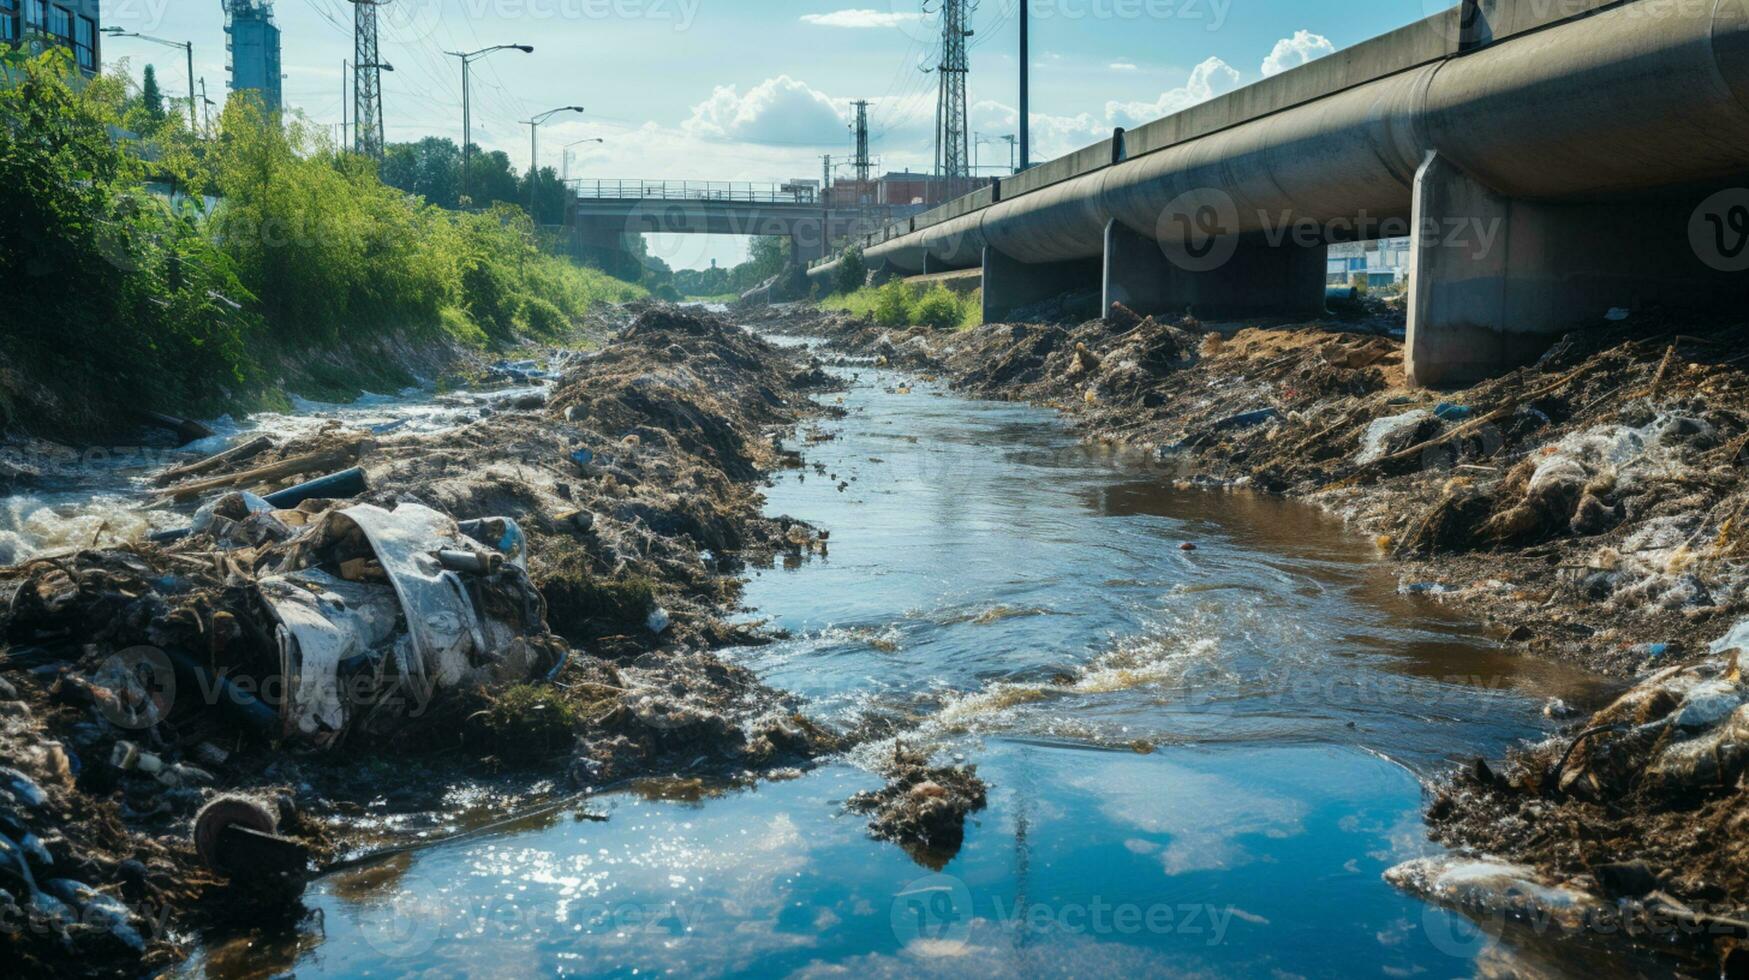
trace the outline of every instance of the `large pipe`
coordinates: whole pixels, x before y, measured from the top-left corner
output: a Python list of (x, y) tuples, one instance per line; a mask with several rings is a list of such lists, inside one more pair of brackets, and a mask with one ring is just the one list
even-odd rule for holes
[(1114, 218), (1139, 233), (1161, 239), (1212, 197), (1229, 202), (1240, 233), (1310, 221), (1328, 235), (1330, 223), (1361, 218), (1405, 222), (1410, 216), (1416, 170), (1435, 150), (1505, 196), (1542, 201), (1588, 201), (1721, 177), (1749, 169), (1749, 0), (1722, 0), (1706, 5), (1637, 0), (1403, 70), (991, 205), (981, 210), (868, 247), (868, 260), (919, 273), (925, 252), (943, 268), (974, 267), (985, 243), (1022, 262), (1066, 261), (1100, 255), (1105, 225)]

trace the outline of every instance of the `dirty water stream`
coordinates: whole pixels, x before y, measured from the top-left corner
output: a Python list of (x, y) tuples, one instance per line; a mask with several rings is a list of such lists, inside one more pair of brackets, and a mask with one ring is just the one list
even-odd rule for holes
[[(962, 851), (944, 861), (874, 840), (841, 802), (882, 782), (872, 771), (893, 742), (877, 740), (805, 774), (743, 790), (652, 785), (592, 800), (605, 823), (552, 814), (486, 839), (436, 847), (319, 880), (304, 898), (312, 912), (294, 936), (204, 947), (180, 972), (190, 976), (331, 975), (1009, 975), (1322, 976), (1585, 972), (1598, 950), (1535, 943), (1419, 902), (1380, 879), (1387, 867), (1431, 851), (1420, 820), (1424, 781), (1458, 761), (1549, 731), (1548, 701), (1593, 705), (1608, 692), (1555, 666), (1506, 654), (1477, 628), (1425, 597), (1405, 594), (1371, 547), (1316, 510), (1258, 496), (1180, 489), (1147, 462), (1083, 446), (1049, 411), (971, 400), (867, 365), (845, 368), (844, 417), (814, 425), (804, 469), (778, 474), (768, 506), (832, 531), (830, 556), (757, 573), (746, 588), (749, 615), (788, 632), (786, 641), (730, 653), (773, 684), (805, 696), (813, 714), (847, 729), (869, 718), (901, 719), (904, 743), (975, 764), (991, 787), (989, 808), (973, 816)], [(379, 424), (425, 424), (427, 401), (412, 398)]]

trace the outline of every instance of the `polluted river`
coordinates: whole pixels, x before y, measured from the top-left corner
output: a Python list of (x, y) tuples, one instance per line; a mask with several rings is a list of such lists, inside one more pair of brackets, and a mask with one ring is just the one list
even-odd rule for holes
[[(1142, 975), (1307, 976), (1586, 972), (1591, 957), (1624, 955), (1453, 913), (1392, 886), (1387, 870), (1438, 853), (1422, 823), (1428, 781), (1452, 766), (1554, 730), (1563, 705), (1589, 709), (1614, 691), (1590, 675), (1504, 652), (1478, 629), (1395, 577), (1368, 542), (1314, 508), (1257, 495), (1187, 488), (1149, 459), (1085, 445), (1049, 410), (959, 397), (931, 381), (841, 360), (842, 393), (817, 396), (843, 411), (784, 437), (802, 448), (804, 466), (774, 474), (765, 507), (829, 532), (826, 554), (748, 571), (743, 620), (781, 633), (781, 641), (726, 652), (769, 685), (799, 694), (809, 715), (840, 731), (875, 731), (847, 752), (748, 786), (691, 779), (648, 780), (506, 826), (315, 879), (296, 927), (210, 939), (176, 970), (183, 976), (334, 975)], [(975, 767), (990, 789), (956, 853), (939, 854), (875, 840), (845, 800), (882, 784), (877, 772), (899, 746)], [(369, 426), (443, 425), (445, 408), (420, 395), (338, 410)]]

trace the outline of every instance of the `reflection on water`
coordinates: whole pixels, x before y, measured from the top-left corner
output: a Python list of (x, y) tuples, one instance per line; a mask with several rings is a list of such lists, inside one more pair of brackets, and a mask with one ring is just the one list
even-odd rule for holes
[[(809, 469), (779, 477), (769, 506), (832, 530), (831, 557), (752, 579), (748, 603), (794, 638), (733, 654), (773, 683), (806, 695), (815, 713), (847, 727), (868, 716), (909, 719), (906, 741), (976, 763), (993, 788), (960, 853), (937, 874), (915, 865), (899, 847), (872, 841), (841, 801), (879, 782), (862, 763), (888, 747), (872, 745), (798, 779), (725, 793), (665, 781), (591, 802), (611, 815), (606, 824), (559, 818), (520, 832), (422, 852), (393, 867), (360, 869), (321, 882), (307, 899), (315, 914), (300, 936), (258, 946), (270, 967), (308, 974), (889, 975), (1445, 976), (1517, 970), (1517, 948), (1387, 886), (1384, 869), (1428, 850), (1421, 822), (1422, 777), (1467, 754), (1489, 753), (1543, 730), (1546, 697), (1584, 703), (1605, 696), (1582, 677), (1506, 655), (1471, 625), (1425, 599), (1400, 596), (1389, 573), (1336, 523), (1305, 508), (1251, 495), (1172, 491), (1139, 461), (1083, 448), (1046, 413), (1020, 406), (969, 402), (922, 387), (897, 395), (896, 377), (864, 368), (829, 441), (809, 447)], [(231, 975), (220, 946), (188, 969)]]

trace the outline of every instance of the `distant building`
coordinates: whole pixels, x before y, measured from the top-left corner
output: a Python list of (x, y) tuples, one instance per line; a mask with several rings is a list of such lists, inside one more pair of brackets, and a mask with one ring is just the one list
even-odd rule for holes
[(1356, 275), (1364, 275), (1369, 286), (1389, 286), (1404, 280), (1408, 277), (1411, 239), (1403, 237), (1331, 245), (1328, 250), (1327, 281), (1329, 285), (1346, 285), (1352, 283)]
[(29, 44), (41, 49), (51, 45), (70, 49), (80, 70), (87, 75), (95, 75), (100, 69), (100, 0), (0, 0), (0, 40), (8, 44)]
[(279, 114), (283, 103), (282, 90), (281, 36), (273, 16), (271, 0), (231, 0), (227, 5), (227, 47), (230, 54), (231, 76), (229, 83), (232, 92), (253, 91), (257, 93), (270, 113)]

